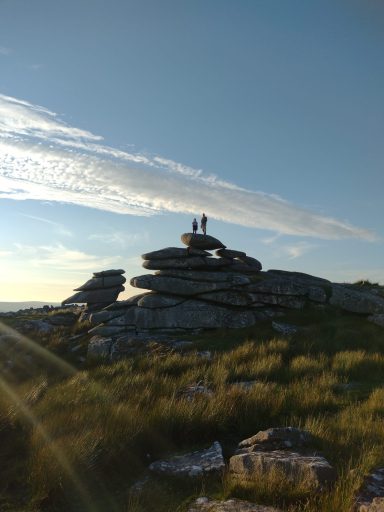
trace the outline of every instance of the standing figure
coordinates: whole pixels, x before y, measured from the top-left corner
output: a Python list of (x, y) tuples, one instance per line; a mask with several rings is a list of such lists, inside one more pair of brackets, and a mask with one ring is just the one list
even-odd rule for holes
[(206, 229), (207, 221), (208, 219), (204, 212), (202, 215), (201, 222), (201, 228), (203, 232), (204, 235), (206, 235)]
[(193, 234), (196, 234), (198, 229), (198, 223), (196, 219), (197, 218), (194, 218), (192, 224)]

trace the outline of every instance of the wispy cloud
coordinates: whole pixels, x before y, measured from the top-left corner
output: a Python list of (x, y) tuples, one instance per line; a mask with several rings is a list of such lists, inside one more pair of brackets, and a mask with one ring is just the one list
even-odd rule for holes
[(73, 233), (64, 226), (61, 224), (48, 219), (36, 216), (20, 213), (19, 215), (51, 226), (57, 234), (65, 236), (73, 236)]
[(282, 246), (281, 250), (285, 253), (287, 254), (289, 259), (295, 259), (300, 257), (312, 250), (316, 248), (316, 245), (308, 243), (309, 242), (297, 242), (299, 243)]
[(109, 231), (107, 232), (103, 232), (91, 234), (88, 237), (89, 240), (94, 240), (104, 244), (110, 245), (114, 245), (123, 248), (133, 246), (140, 242), (144, 242), (148, 240), (148, 233), (127, 233), (119, 231)]
[(102, 144), (102, 137), (64, 123), (52, 112), (42, 107), (17, 99), (0, 95), (0, 197), (15, 199), (33, 199), (66, 202), (123, 214), (150, 215), (166, 212), (194, 214), (204, 210), (210, 217), (227, 222), (250, 227), (271, 230), (276, 233), (332, 239), (338, 239), (351, 237), (372, 240), (376, 237), (372, 231), (354, 226), (342, 221), (311, 212), (274, 195), (248, 190), (214, 176), (168, 159), (127, 152)]
[(52, 268), (56, 271), (68, 271), (72, 272), (74, 268), (78, 271), (88, 271), (93, 272), (99, 269), (102, 270), (114, 265), (121, 258), (118, 256), (102, 258), (98, 255), (93, 255), (80, 251), (71, 249), (61, 244), (34, 246), (22, 244), (15, 244), (16, 249), (14, 253), (15, 259), (19, 255), (27, 256), (31, 267), (43, 267), (46, 269)]

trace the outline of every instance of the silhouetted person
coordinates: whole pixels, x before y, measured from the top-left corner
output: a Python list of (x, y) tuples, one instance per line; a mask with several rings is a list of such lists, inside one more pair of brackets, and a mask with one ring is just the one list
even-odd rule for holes
[(198, 223), (196, 219), (197, 218), (194, 218), (192, 224), (193, 234), (196, 234), (198, 229)]
[(204, 235), (206, 235), (206, 229), (207, 221), (208, 219), (204, 212), (202, 215), (201, 222), (201, 228), (203, 232)]

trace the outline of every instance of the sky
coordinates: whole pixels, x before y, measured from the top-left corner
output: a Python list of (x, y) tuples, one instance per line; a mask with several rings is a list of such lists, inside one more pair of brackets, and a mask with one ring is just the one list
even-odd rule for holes
[(97, 271), (118, 268), (126, 270), (127, 285), (119, 300), (141, 292), (129, 286), (130, 278), (147, 272), (141, 266), (141, 254), (171, 246), (181, 247), (180, 234), (191, 231), (191, 221), (205, 212), (208, 217), (207, 233), (221, 240), (230, 249), (241, 250), (261, 261), (264, 270), (279, 269), (305, 272), (341, 283), (365, 279), (384, 284), (383, 238), (384, 88), (384, 4), (377, 0), (110, 0), (33, 0), (0, 0), (0, 301), (27, 301), (61, 302)]

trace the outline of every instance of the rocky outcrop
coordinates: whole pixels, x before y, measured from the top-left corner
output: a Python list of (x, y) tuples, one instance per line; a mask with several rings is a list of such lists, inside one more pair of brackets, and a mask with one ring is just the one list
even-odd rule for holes
[(74, 289), (77, 293), (62, 301), (62, 305), (71, 304), (81, 304), (86, 303), (88, 310), (98, 310), (103, 308), (116, 301), (120, 292), (124, 291), (125, 289), (123, 285), (127, 279), (122, 274), (126, 272), (121, 269), (116, 270), (112, 269), (94, 273), (92, 278), (78, 288)]
[[(143, 268), (156, 272), (133, 277), (130, 282), (133, 287), (143, 289), (143, 293), (124, 301), (116, 302), (112, 300), (122, 287), (123, 277), (116, 271), (96, 273), (92, 279), (77, 289), (78, 293), (63, 302), (86, 302), (90, 305), (95, 303), (99, 306), (102, 301), (112, 302), (109, 306), (91, 316), (92, 334), (106, 336), (135, 331), (195, 332), (202, 329), (250, 327), (260, 321), (283, 315), (285, 311), (292, 309), (301, 310), (313, 306), (330, 306), (371, 317), (378, 323), (379, 314), (384, 315), (384, 298), (379, 295), (356, 289), (352, 286), (335, 284), (325, 279), (303, 273), (278, 270), (262, 271), (261, 262), (240, 250), (227, 248), (219, 239), (206, 235), (185, 233), (180, 238), (187, 247), (168, 247), (143, 254)], [(285, 336), (295, 334), (295, 328), (285, 328), (284, 324), (277, 324), (273, 327)], [(113, 282), (114, 287), (100, 288), (101, 283), (110, 286)], [(216, 248), (216, 254), (208, 252)]]
[(255, 504), (247, 501), (236, 499), (231, 499), (224, 501), (210, 499), (207, 497), (200, 497), (192, 504), (188, 510), (188, 512), (281, 512), (280, 510), (269, 506)]
[(291, 427), (285, 428), (274, 428), (263, 431), (239, 443), (237, 452), (230, 458), (229, 469), (231, 478), (240, 485), (245, 485), (267, 477), (271, 474), (276, 474), (280, 473), (285, 480), (294, 484), (299, 483), (306, 486), (308, 490), (321, 488), (335, 480), (336, 476), (335, 470), (324, 457), (308, 452), (309, 446), (313, 440), (312, 436), (307, 432)]
[(206, 449), (172, 457), (170, 459), (157, 461), (153, 462), (149, 467), (150, 471), (161, 475), (185, 477), (200, 477), (204, 475), (223, 472), (225, 464), (220, 443), (216, 441), (212, 446)]

